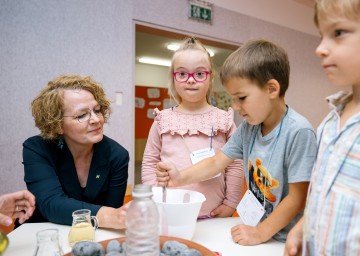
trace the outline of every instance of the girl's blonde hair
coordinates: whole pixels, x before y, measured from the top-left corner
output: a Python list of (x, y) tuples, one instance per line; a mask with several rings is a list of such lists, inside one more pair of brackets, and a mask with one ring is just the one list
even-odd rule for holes
[(189, 37), (184, 40), (180, 46), (178, 50), (176, 50), (172, 58), (169, 76), (169, 84), (168, 93), (171, 99), (175, 100), (176, 103), (179, 104), (181, 103), (181, 98), (178, 94), (175, 88), (174, 77), (173, 79), (174, 66), (174, 62), (178, 54), (183, 51), (188, 50), (199, 50), (204, 52), (207, 56), (209, 63), (210, 67), (209, 82), (209, 88), (206, 97), (208, 103), (211, 104), (210, 97), (212, 93), (213, 82), (215, 75), (214, 65), (210, 55), (207, 50), (201, 42), (195, 37)]
[(324, 19), (331, 20), (332, 16), (337, 17), (335, 16), (342, 15), (346, 17), (351, 20), (357, 21), (360, 20), (360, 0), (315, 0), (315, 8), (314, 21), (316, 26), (319, 27), (319, 22)]
[(40, 131), (40, 135), (45, 139), (52, 140), (57, 139), (61, 136), (57, 133), (61, 130), (63, 124), (64, 104), (63, 100), (64, 90), (85, 90), (91, 93), (100, 106), (101, 112), (106, 123), (108, 119), (111, 111), (110, 105), (110, 101), (106, 98), (105, 93), (101, 84), (95, 81), (89, 76), (84, 77), (77, 75), (62, 75), (47, 83), (48, 84), (31, 103), (32, 113), (36, 126)]

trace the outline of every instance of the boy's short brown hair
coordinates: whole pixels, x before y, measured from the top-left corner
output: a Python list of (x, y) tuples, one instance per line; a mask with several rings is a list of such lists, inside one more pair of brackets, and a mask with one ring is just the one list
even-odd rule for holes
[(289, 84), (290, 66), (287, 53), (284, 49), (268, 41), (261, 39), (251, 40), (242, 45), (226, 59), (221, 69), (220, 76), (222, 84), (231, 79), (232, 78), (245, 78), (250, 80), (262, 87), (271, 79), (277, 80), (280, 85), (280, 96), (284, 96)]

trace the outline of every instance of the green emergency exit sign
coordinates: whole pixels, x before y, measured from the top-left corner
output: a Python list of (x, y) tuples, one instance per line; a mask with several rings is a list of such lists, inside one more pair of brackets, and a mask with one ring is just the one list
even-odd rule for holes
[(189, 1), (189, 18), (195, 19), (199, 21), (203, 21), (205, 22), (212, 23), (213, 14), (212, 13), (212, 4), (202, 1)]

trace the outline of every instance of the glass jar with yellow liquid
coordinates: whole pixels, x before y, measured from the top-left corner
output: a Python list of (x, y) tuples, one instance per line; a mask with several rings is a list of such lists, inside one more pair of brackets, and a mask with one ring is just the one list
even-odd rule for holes
[(9, 241), (7, 236), (1, 229), (0, 232), (0, 256), (1, 256), (8, 246)]
[[(72, 214), (73, 219), (72, 226), (69, 232), (68, 238), (70, 246), (72, 247), (76, 242), (83, 241), (94, 241), (95, 239), (95, 231), (98, 227), (98, 224), (97, 219), (95, 216), (91, 216), (91, 211), (88, 209), (82, 209), (80, 210), (74, 211)], [(94, 223), (94, 227), (92, 224), (91, 219)]]

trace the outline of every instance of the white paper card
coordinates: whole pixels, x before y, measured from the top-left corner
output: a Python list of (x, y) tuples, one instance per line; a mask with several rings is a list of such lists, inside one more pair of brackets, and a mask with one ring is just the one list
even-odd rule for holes
[(237, 211), (244, 224), (251, 226), (255, 226), (258, 224), (265, 212), (263, 205), (260, 203), (250, 190), (247, 190), (245, 194), (237, 207)]
[(215, 155), (214, 149), (212, 148), (206, 148), (191, 152), (190, 156), (192, 163), (192, 164), (196, 164), (198, 162), (206, 158), (211, 157)]
[[(215, 155), (214, 149), (209, 147), (210, 148), (206, 148), (191, 152), (190, 157), (193, 165), (194, 164), (195, 164), (202, 160), (206, 158), (211, 157)], [(218, 174), (211, 178), (213, 178), (217, 177), (221, 175), (221, 173)]]

